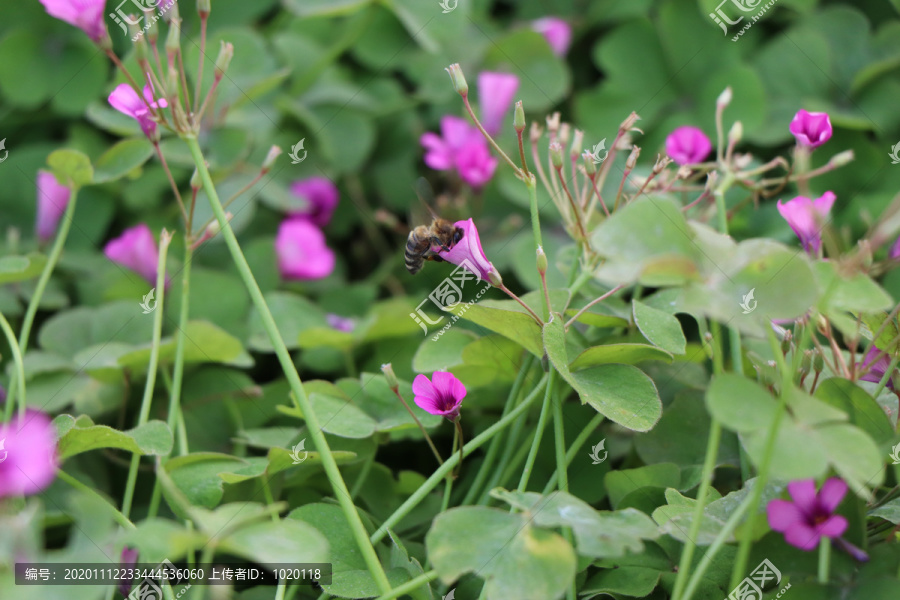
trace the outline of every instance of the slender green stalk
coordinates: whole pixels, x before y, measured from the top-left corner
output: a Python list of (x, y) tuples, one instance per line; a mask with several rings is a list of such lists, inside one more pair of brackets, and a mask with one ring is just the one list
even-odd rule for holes
[[(446, 478), (444, 494), (441, 507), (441, 513), (445, 512), (448, 508), (452, 491), (452, 486), (455, 474), (451, 473)], [(456, 454), (457, 449), (460, 439), (459, 432), (459, 428), (455, 426), (451, 454)], [(461, 458), (460, 458), (460, 465), (462, 460)]]
[(61, 469), (57, 471), (57, 477), (82, 492), (95, 498), (100, 500), (107, 509), (118, 524), (128, 529), (135, 529), (135, 526), (128, 517), (122, 513), (108, 500), (102, 496), (94, 489), (80, 481), (65, 471)]
[(822, 537), (819, 543), (818, 568), (817, 577), (819, 583), (827, 584), (829, 579), (831, 547), (830, 538)]
[[(555, 445), (555, 450), (558, 476), (559, 490), (564, 492), (568, 492), (567, 467), (566, 458), (565, 437), (562, 407), (562, 394), (556, 393), (552, 395)], [(567, 600), (575, 600), (577, 593), (575, 586), (575, 579), (573, 578), (567, 590)], [(574, 547), (572, 531), (571, 527), (563, 527), (563, 534), (566, 540)], [(551, 366), (551, 381), (555, 372)]]
[[(158, 301), (153, 323), (152, 342), (146, 382), (138, 420), (138, 427), (148, 422), (155, 384), (159, 358), (159, 354), (164, 307), (165, 289), (165, 264), (171, 235), (163, 229), (160, 239), (160, 247), (157, 268), (156, 288), (158, 292)], [(123, 500), (122, 511), (124, 515), (129, 516), (132, 505), (134, 491), (140, 459), (140, 454), (135, 453), (132, 457), (126, 483)]]
[(444, 463), (433, 441), (425, 428), (414, 412), (401, 394), (398, 387), (393, 390), (395, 394), (401, 402), (416, 424), (432, 451), (439, 464)]
[[(27, 350), (31, 329), (44, 292), (61, 255), (71, 227), (79, 189), (75, 188), (71, 192), (70, 198), (46, 263), (42, 271), (28, 304), (19, 335), (18, 347), (23, 356)], [(11, 408), (16, 400), (16, 393), (20, 390), (24, 393), (24, 386), (18, 385), (17, 378), (24, 377), (24, 372), (20, 375), (17, 370), (13, 375), (8, 393), (6, 420), (9, 420)]]
[[(528, 173), (525, 179), (525, 183), (529, 194), (530, 204), (530, 213), (533, 233), (536, 251), (543, 248), (538, 205), (536, 181), (534, 174)], [(549, 313), (550, 309), (549, 302), (549, 293), (547, 287), (545, 275), (541, 274), (541, 283), (547, 305), (543, 307), (543, 321), (546, 322), (549, 318)], [(523, 156), (523, 166), (524, 164), (524, 154)]]
[[(382, 524), (369, 538), (374, 544), (383, 539), (387, 532), (423, 500), (454, 467), (459, 462), (460, 453), (454, 453), (389, 517)], [(474, 438), (463, 447), (462, 455), (467, 455), (483, 445), (500, 431), (514, 422), (526, 411), (539, 396), (547, 382), (548, 377), (545, 375), (528, 397), (506, 416)]]
[[(25, 417), (26, 406), (24, 365), (22, 353), (13, 331), (6, 318), (0, 312), (0, 327), (6, 337), (12, 353), (15, 366), (14, 376), (16, 385), (19, 391), (19, 415), (20, 419)], [(11, 399), (7, 399), (6, 414), (6, 421), (10, 420), (13, 403)], [(12, 395), (12, 389), (9, 394)]]
[(282, 579), (278, 584), (276, 589), (275, 600), (284, 600), (286, 587), (286, 582)]
[(438, 574), (436, 570), (430, 570), (393, 589), (390, 593), (381, 596), (376, 600), (392, 600), (409, 593), (438, 578)]
[(382, 593), (387, 593), (392, 589), (373, 546), (369, 541), (365, 528), (331, 452), (317, 416), (310, 403), (287, 348), (226, 216), (206, 165), (196, 137), (185, 135), (184, 139), (190, 150), (212, 209), (220, 225), (221, 233), (256, 308), (292, 391), (292, 399), (303, 415), (314, 444), (321, 457), (323, 467), (369, 570)]
[(375, 461), (375, 457), (377, 452), (377, 445), (376, 448), (372, 455), (365, 460), (358, 476), (351, 489), (351, 498), (354, 500), (361, 490), (367, 479), (373, 465)]
[[(268, 478), (263, 478), (262, 485), (265, 500), (268, 506), (271, 506), (275, 504), (275, 500), (273, 495), (271, 489)], [(278, 514), (275, 512), (271, 512), (271, 517), (274, 522), (278, 522), (279, 520)]]
[[(478, 497), (478, 505), (486, 505), (489, 500), (489, 491), (509, 479), (505, 475), (513, 464), (519, 464), (516, 454), (517, 450), (526, 449), (530, 447), (530, 439), (521, 444), (520, 441), (521, 435), (527, 418), (523, 418), (515, 422), (510, 429), (505, 444), (504, 449), (498, 464), (493, 470), (488, 481), (483, 490)], [(526, 457), (522, 454), (522, 463)]]
[(538, 422), (536, 426), (534, 436), (518, 486), (518, 491), (523, 492), (527, 490), (527, 486), (529, 481), (549, 413), (552, 395), (552, 389), (555, 382), (555, 377), (556, 371), (551, 368), (548, 377), (548, 382), (546, 387), (544, 400)]
[[(573, 442), (565, 456), (565, 464), (567, 468), (570, 465), (575, 456), (581, 449), (587, 440), (604, 419), (604, 415), (597, 413), (579, 434)], [(554, 485), (562, 485), (558, 480), (558, 468), (550, 477), (542, 493), (544, 495), (548, 494), (553, 489)]]
[(890, 379), (900, 360), (900, 356), (893, 356), (888, 368), (880, 380), (874, 392), (872, 397), (876, 399), (880, 395), (887, 383)]

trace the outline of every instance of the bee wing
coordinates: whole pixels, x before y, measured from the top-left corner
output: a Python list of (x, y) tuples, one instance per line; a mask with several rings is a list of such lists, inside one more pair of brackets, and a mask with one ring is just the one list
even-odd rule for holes
[(419, 202), (411, 202), (409, 218), (409, 227), (411, 229), (419, 225), (427, 225), (431, 223), (433, 219), (437, 218), (437, 215), (433, 208), (435, 201), (435, 195), (431, 186), (423, 176), (416, 180), (413, 187)]

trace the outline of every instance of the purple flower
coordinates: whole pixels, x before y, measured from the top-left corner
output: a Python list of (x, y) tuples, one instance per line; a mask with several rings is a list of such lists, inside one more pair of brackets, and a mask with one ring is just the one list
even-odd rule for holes
[(811, 148), (815, 148), (825, 143), (831, 138), (833, 130), (828, 114), (823, 112), (811, 112), (801, 109), (796, 114), (791, 121), (789, 129), (796, 139), (798, 144)]
[(788, 484), (788, 490), (794, 502), (778, 499), (770, 501), (767, 506), (768, 521), (773, 530), (784, 533), (786, 542), (805, 551), (814, 550), (818, 545), (821, 537), (836, 538), (840, 537), (849, 525), (843, 516), (833, 514), (847, 491), (847, 484), (839, 478), (829, 478), (822, 486), (817, 494), (814, 479), (794, 481)]
[(780, 199), (776, 205), (780, 213), (799, 238), (805, 250), (811, 254), (817, 254), (821, 245), (821, 228), (828, 216), (836, 197), (831, 191), (827, 191), (820, 197), (814, 200), (801, 196), (795, 198), (783, 204)]
[(83, 30), (94, 42), (98, 42), (104, 38), (108, 37), (107, 30), (104, 19), (105, 0), (40, 0), (49, 15), (64, 21)]
[(430, 381), (427, 376), (421, 374), (416, 376), (412, 385), (415, 404), (430, 414), (443, 416), (452, 421), (458, 419), (460, 406), (467, 392), (465, 387), (451, 372), (435, 371)]
[(56, 431), (48, 416), (38, 411), (29, 409), (23, 418), (14, 417), (10, 423), (0, 424), (0, 489), (0, 498), (13, 496), (34, 494), (46, 488), (56, 476), (57, 460), (56, 448), (57, 444)]
[(327, 246), (323, 232), (312, 223), (302, 218), (290, 218), (281, 223), (275, 242), (275, 249), (277, 256), (279, 270), (283, 279), (310, 280), (325, 278), (333, 272), (335, 264), (335, 255)]
[(892, 246), (889, 251), (889, 259), (896, 259), (900, 258), (900, 238), (899, 236)]
[(333, 313), (326, 313), (326, 320), (329, 326), (336, 330), (349, 333), (354, 330), (356, 323), (356, 319), (342, 317)]
[(570, 25), (564, 20), (557, 17), (543, 17), (532, 22), (532, 29), (542, 35), (546, 40), (555, 54), (559, 56), (564, 56), (568, 50), (571, 42), (572, 32)]
[(129, 84), (120, 84), (113, 91), (108, 98), (110, 105), (117, 110), (137, 120), (144, 134), (151, 140), (158, 139), (157, 132), (157, 124), (153, 119), (149, 107), (156, 108), (164, 108), (168, 106), (166, 100), (161, 98), (155, 102), (153, 98), (153, 91), (149, 85), (145, 85), (143, 89), (143, 100)]
[(481, 279), (489, 280), (491, 273), (495, 268), (487, 258), (482, 248), (477, 230), (472, 219), (457, 221), (454, 225), (463, 229), (463, 238), (446, 252), (440, 252), (441, 258), (453, 264), (466, 267)]
[(318, 176), (294, 182), (291, 186), (290, 190), (292, 194), (307, 201), (307, 206), (303, 209), (291, 212), (290, 217), (305, 217), (310, 219), (316, 226), (323, 227), (329, 223), (339, 200), (339, 193), (336, 187), (328, 178)]
[(45, 242), (54, 236), (59, 221), (68, 206), (71, 194), (71, 189), (58, 183), (55, 176), (49, 172), (40, 170), (37, 177), (37, 216), (35, 230), (40, 241)]
[[(879, 383), (889, 367), (891, 360), (889, 354), (881, 351), (873, 344), (871, 344), (863, 360), (860, 371), (864, 371), (868, 370), (859, 380)], [(893, 376), (887, 381), (887, 387), (893, 390)]]
[[(147, 225), (142, 223), (124, 231), (121, 236), (110, 241), (104, 248), (105, 255), (111, 260), (138, 273), (154, 287), (156, 284), (159, 255), (155, 239), (151, 231)], [(169, 284), (169, 277), (166, 277), (166, 288)]]
[(441, 136), (431, 132), (421, 135), (420, 142), (426, 150), (424, 161), (431, 169), (442, 170), (455, 169), (466, 183), (474, 188), (479, 188), (489, 181), (498, 163), (497, 159), (491, 156), (487, 143), (478, 129), (459, 117), (446, 116), (441, 119)]
[[(130, 548), (124, 546), (121, 554), (119, 567), (125, 572), (133, 568), (137, 561), (139, 553), (137, 549)], [(118, 588), (121, 594), (126, 597), (129, 595), (134, 579), (129, 579), (123, 578), (119, 580)]]
[(708, 156), (712, 148), (711, 143), (703, 131), (696, 127), (690, 126), (683, 126), (675, 129), (666, 139), (666, 152), (673, 161), (680, 165), (687, 165), (700, 163)]
[(481, 72), (478, 77), (478, 88), (481, 123), (485, 130), (492, 136), (497, 134), (501, 130), (504, 119), (512, 104), (514, 96), (519, 86), (519, 78), (515, 75), (507, 73), (491, 72)]

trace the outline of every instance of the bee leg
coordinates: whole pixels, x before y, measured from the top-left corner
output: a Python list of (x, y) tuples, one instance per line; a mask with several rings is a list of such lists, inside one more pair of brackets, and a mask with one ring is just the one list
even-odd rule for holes
[(436, 245), (440, 247), (442, 251), (446, 252), (450, 251), (450, 248), (442, 243), (440, 239), (435, 236), (432, 236), (431, 241), (432, 245)]

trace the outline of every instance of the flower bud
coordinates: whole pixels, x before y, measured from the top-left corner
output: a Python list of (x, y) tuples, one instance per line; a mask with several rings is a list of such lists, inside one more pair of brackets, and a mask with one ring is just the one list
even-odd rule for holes
[(563, 164), (563, 152), (562, 145), (558, 142), (554, 142), (549, 145), (549, 153), (552, 165), (558, 169), (562, 168)]
[[(135, 57), (142, 70), (147, 70), (143, 67), (147, 64), (148, 50), (146, 41), (144, 37), (142, 28), (137, 23), (136, 15), (129, 15), (130, 20), (128, 24), (129, 34), (134, 43), (135, 51)], [(136, 24), (131, 24), (133, 20)]]
[(582, 156), (585, 172), (589, 177), (594, 175), (596, 172), (596, 164), (594, 161), (594, 155), (589, 151), (584, 151), (581, 156)]
[(499, 287), (503, 286), (503, 281), (501, 276), (497, 270), (492, 265), (492, 269), (489, 274), (488, 278), (491, 285), (495, 287)]
[(391, 363), (381, 364), (381, 369), (389, 386), (392, 391), (397, 392), (399, 388), (399, 382), (392, 368)]
[(467, 97), (468, 91), (468, 86), (466, 80), (459, 64), (455, 62), (445, 69), (449, 74), (455, 90), (464, 98)]
[(216, 78), (219, 79), (225, 74), (234, 54), (234, 49), (231, 43), (222, 41), (221, 44), (219, 54), (216, 60), (214, 73)]
[(743, 133), (743, 127), (741, 121), (735, 121), (730, 130), (728, 134), (728, 141), (729, 145), (734, 145), (738, 143), (742, 139)]
[(526, 122), (524, 113), (523, 102), (518, 100), (515, 104), (514, 117), (514, 128), (517, 134), (523, 132), (526, 126)]
[(570, 150), (570, 154), (573, 158), (577, 158), (581, 153), (583, 149), (583, 140), (584, 132), (575, 128), (572, 140), (572, 144)]
[(628, 171), (632, 170), (635, 168), (637, 160), (640, 154), (641, 147), (633, 146), (632, 150), (629, 156), (626, 161), (625, 166)]
[(853, 150), (847, 150), (837, 154), (831, 158), (829, 162), (832, 166), (837, 167), (843, 166), (853, 161), (855, 158)]
[(791, 349), (792, 345), (792, 333), (790, 330), (786, 330), (783, 339), (781, 343), (781, 347), (782, 353), (786, 355)]
[(806, 352), (805, 350), (801, 359), (800, 369), (801, 373), (805, 375), (810, 372), (811, 367), (812, 363), (812, 351), (808, 350)]
[(546, 122), (548, 131), (553, 138), (559, 129), (560, 125), (560, 113), (556, 112), (546, 117)]
[(167, 70), (166, 78), (164, 84), (166, 91), (176, 96), (179, 88), (179, 77), (180, 75), (178, 69), (172, 64), (170, 64)]
[(820, 352), (815, 351), (813, 359), (813, 369), (817, 374), (821, 372), (824, 368), (824, 358)]
[(729, 105), (731, 101), (733, 96), (731, 86), (725, 88), (722, 93), (718, 97), (716, 103), (717, 108), (723, 109)]
[(196, 167), (190, 181), (191, 188), (195, 191), (198, 190), (203, 186), (202, 181), (199, 170)]
[(180, 21), (180, 13), (179, 13), (177, 1), (173, 0), (168, 6), (164, 14), (164, 18), (166, 22), (170, 23), (174, 20)]
[(263, 174), (264, 174), (270, 171), (275, 162), (277, 158), (282, 152), (281, 148), (277, 146), (273, 145), (268, 152), (261, 169)]
[(626, 131), (631, 130), (634, 126), (637, 120), (641, 119), (636, 112), (632, 112), (620, 125), (620, 131)]
[(563, 147), (567, 146), (570, 139), (571, 127), (569, 123), (561, 123), (558, 135), (558, 140)]
[(532, 121), (529, 133), (529, 139), (532, 144), (535, 144), (539, 141), (543, 134), (543, 128), (539, 125), (537, 121)]
[(548, 267), (548, 260), (546, 255), (541, 246), (538, 246), (536, 253), (537, 256), (536, 263), (538, 271), (542, 277), (546, 274)]
[(705, 187), (704, 192), (708, 194), (713, 193), (718, 179), (718, 171), (711, 171), (707, 173), (707, 179)]
[(210, 14), (211, 8), (211, 0), (197, 0), (197, 8), (198, 14), (202, 17), (206, 17)]
[(170, 22), (165, 47), (167, 56), (173, 57), (175, 52), (180, 51), (181, 19), (177, 18), (173, 18)]

